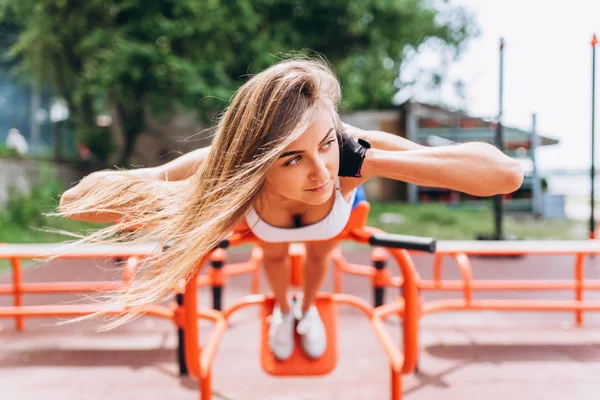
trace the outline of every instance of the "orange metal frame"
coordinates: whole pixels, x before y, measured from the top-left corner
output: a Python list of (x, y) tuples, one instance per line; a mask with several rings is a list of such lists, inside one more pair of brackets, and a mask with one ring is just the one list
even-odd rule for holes
[[(438, 242), (433, 265), (433, 279), (425, 280), (417, 276), (417, 284), (419, 291), (462, 291), (463, 295), (462, 299), (444, 299), (421, 304), (420, 316), (446, 311), (469, 310), (575, 312), (575, 323), (580, 327), (583, 322), (583, 311), (600, 311), (600, 301), (584, 300), (584, 290), (600, 290), (600, 280), (584, 279), (584, 265), (586, 256), (600, 254), (600, 241), (582, 240), (584, 241), (528, 241), (524, 242), (444, 241)], [(575, 260), (573, 279), (567, 280), (521, 280), (517, 279), (507, 280), (473, 280), (470, 256), (521, 256), (523, 255), (573, 255)], [(404, 284), (402, 277), (393, 277), (386, 269), (376, 270), (374, 267), (348, 264), (337, 252), (334, 257), (335, 273), (335, 292), (341, 292), (341, 277), (343, 273), (365, 276), (370, 278), (373, 286), (381, 288), (390, 287), (402, 288)], [(563, 291), (572, 290), (574, 294), (574, 300), (496, 299), (473, 299), (473, 291)], [(448, 280), (442, 279), (443, 260), (448, 257), (453, 258), (456, 262), (461, 276), (460, 280)], [(387, 257), (382, 253), (378, 253), (377, 258), (384, 263)]]
[[(316, 375), (328, 373), (336, 366), (335, 351), (329, 350), (325, 356), (318, 360), (306, 360), (299, 353), (283, 364), (273, 360), (267, 347), (266, 336), (268, 315), (273, 304), (272, 296), (259, 293), (259, 267), (262, 261), (262, 253), (259, 240), (250, 233), (235, 231), (227, 238), (229, 247), (250, 243), (254, 244), (250, 261), (238, 264), (224, 265), (226, 254), (223, 249), (214, 249), (197, 264), (196, 278), (186, 282), (180, 301), (171, 308), (157, 305), (149, 305), (146, 309), (146, 314), (172, 320), (183, 334), (185, 372), (200, 381), (200, 399), (211, 399), (211, 385), (212, 363), (231, 316), (240, 309), (255, 305), (261, 306), (263, 311), (261, 352), (263, 369), (272, 375)], [(390, 304), (374, 307), (358, 297), (340, 293), (319, 294), (317, 304), (326, 320), (331, 345), (336, 346), (335, 325), (337, 320), (336, 305), (345, 305), (359, 308), (367, 318), (390, 361), (391, 381), (391, 399), (398, 400), (402, 398), (402, 375), (414, 371), (417, 358), (417, 325), (419, 314), (417, 275), (408, 250), (388, 249), (389, 254), (396, 260), (402, 273), (404, 290), (402, 298)], [(26, 293), (39, 293), (94, 292), (122, 287), (130, 282), (140, 259), (150, 253), (123, 246), (116, 248), (91, 247), (84, 251), (59, 254), (65, 258), (126, 258), (122, 282), (77, 282), (23, 283), (20, 259), (45, 258), (48, 254), (48, 247), (32, 245), (0, 245), (0, 257), (11, 260), (13, 276), (12, 284), (0, 286), (0, 294), (13, 295), (14, 307), (0, 307), (0, 318), (15, 318), (18, 331), (23, 329), (24, 317), (66, 317), (87, 315), (100, 309), (95, 305), (77, 305), (73, 306), (57, 305), (24, 306), (22, 300)], [(197, 303), (197, 287), (222, 287), (227, 283), (227, 277), (245, 273), (253, 274), (251, 288), (252, 294), (243, 298), (223, 311), (199, 307)], [(333, 240), (368, 244), (371, 236), (379, 231), (365, 226), (370, 206), (367, 202), (362, 202), (355, 209), (344, 231)], [(404, 353), (395, 345), (382, 322), (393, 313), (404, 319), (402, 338)], [(300, 285), (305, 254), (303, 245), (292, 245), (290, 255), (292, 268), (290, 278), (292, 285)], [(201, 348), (197, 322), (199, 318), (211, 320), (214, 324), (205, 344)], [(118, 315), (126, 312), (125, 308), (111, 310), (110, 314)], [(199, 275), (200, 271), (207, 262), (210, 266), (205, 274)]]
[[(327, 327), (329, 348), (324, 356), (317, 360), (308, 360), (297, 351), (287, 362), (276, 362), (271, 355), (266, 341), (267, 318), (273, 305), (273, 297), (269, 295), (255, 294), (244, 297), (221, 312), (199, 309), (197, 305), (197, 293), (195, 279), (188, 282), (184, 290), (182, 312), (182, 327), (185, 332), (185, 363), (189, 374), (199, 381), (200, 399), (206, 400), (211, 398), (212, 362), (222, 338), (226, 331), (229, 318), (238, 310), (251, 306), (262, 307), (261, 365), (266, 372), (278, 376), (320, 375), (328, 373), (335, 367), (336, 325), (337, 314), (335, 310), (335, 305), (345, 305), (358, 308), (367, 318), (390, 361), (391, 381), (391, 399), (398, 400), (402, 399), (402, 375), (413, 372), (416, 366), (418, 345), (417, 326), (419, 311), (416, 272), (408, 251), (397, 249), (386, 249), (396, 261), (404, 278), (403, 283), (405, 289), (402, 298), (390, 304), (374, 307), (358, 297), (341, 293), (320, 293), (316, 301)], [(370, 236), (380, 231), (365, 226), (369, 210), (369, 204), (363, 201), (355, 209), (344, 231), (333, 240), (338, 241), (352, 241), (368, 245)], [(404, 353), (395, 345), (384, 325), (383, 320), (393, 314), (400, 316), (404, 320), (402, 340)], [(290, 249), (292, 283), (298, 285), (300, 281), (302, 262), (305, 256), (302, 246), (294, 245)], [(250, 232), (235, 232), (227, 238), (229, 248), (249, 243), (260, 247), (260, 240)], [(206, 317), (214, 320), (214, 326), (204, 346), (200, 347), (199, 333), (197, 323), (198, 317)], [(216, 250), (205, 256), (199, 264), (197, 274), (202, 266), (212, 258), (220, 250)]]
[[(24, 318), (41, 317), (73, 317), (89, 315), (99, 311), (105, 311), (107, 315), (120, 315), (126, 312), (126, 308), (116, 308), (106, 311), (103, 306), (88, 304), (66, 305), (23, 305), (23, 297), (28, 294), (85, 293), (94, 293), (122, 288), (129, 284), (134, 275), (136, 267), (141, 259), (151, 254), (152, 248), (148, 246), (143, 247), (133, 246), (86, 246), (84, 252), (74, 248), (72, 252), (49, 251), (49, 245), (15, 244), (0, 244), (0, 259), (6, 259), (10, 261), (12, 272), (12, 283), (0, 285), (0, 295), (13, 295), (13, 307), (0, 307), (0, 318), (14, 318), (17, 331), (24, 331)], [(72, 259), (101, 259), (116, 258), (125, 259), (122, 281), (95, 281), (27, 283), (23, 282), (21, 259), (43, 259), (51, 256)], [(228, 265), (225, 269), (216, 271), (212, 267), (203, 275), (197, 277), (197, 286), (224, 285), (229, 276), (253, 272), (252, 289), (253, 293), (259, 292), (259, 266), (262, 261), (262, 252), (258, 248), (253, 250), (250, 260), (244, 263)], [(171, 320), (178, 326), (178, 315), (182, 313), (175, 307), (168, 307), (161, 305), (147, 305), (143, 314)], [(224, 256), (222, 250), (214, 252), (210, 260), (218, 261)]]
[[(422, 290), (439, 291), (463, 291), (463, 299), (446, 299), (424, 304), (420, 314), (425, 315), (443, 311), (462, 310), (528, 311), (563, 312), (574, 311), (577, 326), (583, 325), (583, 311), (600, 311), (600, 301), (584, 300), (584, 290), (600, 290), (600, 280), (584, 279), (584, 265), (586, 256), (600, 253), (600, 241), (582, 241), (562, 242), (563, 246), (554, 246), (550, 243), (536, 242), (531, 241), (520, 246), (508, 242), (483, 244), (470, 242), (458, 243), (454, 242), (446, 247), (443, 242), (439, 242), (433, 265), (433, 280), (421, 280), (418, 287)], [(573, 255), (575, 260), (573, 278), (568, 280), (535, 280), (531, 279), (493, 280), (473, 280), (470, 256), (483, 256), (481, 255), (504, 256), (535, 255)], [(574, 294), (574, 300), (546, 300), (524, 299), (511, 300), (485, 299), (473, 299), (473, 291), (563, 291), (572, 290)], [(461, 275), (461, 280), (442, 280), (443, 259), (451, 256), (456, 262)]]
[[(390, 361), (391, 381), (391, 400), (402, 399), (402, 376), (415, 370), (418, 354), (418, 325), (420, 317), (431, 313), (454, 310), (553, 311), (575, 311), (577, 324), (581, 324), (583, 311), (600, 311), (600, 302), (582, 300), (585, 290), (600, 289), (600, 280), (584, 280), (583, 268), (586, 255), (600, 254), (600, 241), (584, 241), (539, 243), (525, 242), (439, 242), (433, 264), (434, 275), (432, 280), (421, 280), (415, 268), (408, 250), (376, 248), (372, 250), (371, 259), (378, 267), (350, 264), (344, 260), (339, 249), (334, 252), (334, 293), (319, 295), (317, 303), (326, 321), (328, 331), (334, 332), (330, 345), (335, 346), (336, 305), (346, 305), (358, 308), (367, 318)], [(269, 373), (275, 375), (317, 375), (327, 373), (335, 366), (334, 351), (315, 361), (308, 361), (297, 354), (284, 363), (275, 363), (266, 347), (266, 318), (273, 303), (272, 295), (259, 294), (259, 266), (263, 259), (259, 239), (250, 233), (235, 231), (227, 239), (229, 248), (248, 243), (254, 244), (250, 260), (246, 263), (225, 265), (225, 250), (216, 249), (206, 255), (198, 264), (195, 278), (186, 283), (181, 296), (181, 303), (171, 308), (152, 305), (146, 310), (149, 315), (172, 319), (183, 334), (185, 367), (191, 376), (199, 380), (200, 399), (211, 399), (212, 363), (232, 315), (241, 309), (252, 306), (262, 307), (261, 365)], [(14, 307), (0, 307), (0, 317), (14, 317), (19, 330), (23, 330), (23, 318), (28, 317), (47, 317), (84, 315), (97, 311), (96, 306), (66, 306), (58, 305), (36, 306), (23, 306), (22, 297), (28, 293), (82, 292), (104, 290), (127, 284), (131, 279), (137, 263), (145, 254), (125, 253), (119, 256), (128, 258), (122, 282), (22, 283), (20, 259), (40, 257), (34, 250), (3, 252), (0, 245), (0, 258), (11, 259), (13, 270), (13, 284), (0, 286), (0, 294), (13, 294)], [(565, 281), (523, 280), (473, 280), (469, 255), (518, 255), (556, 254), (576, 256), (574, 279)], [(222, 311), (199, 307), (197, 301), (197, 288), (206, 286), (223, 287), (229, 275), (252, 273), (252, 294), (241, 299)], [(401, 297), (391, 303), (373, 306), (357, 297), (342, 293), (342, 272), (369, 277), (374, 288), (383, 289), (389, 286), (403, 289)], [(576, 298), (570, 301), (501, 300), (473, 300), (473, 292), (484, 290), (573, 290)], [(335, 240), (368, 244), (371, 236), (380, 231), (365, 226), (369, 209), (368, 203), (363, 202), (354, 211), (345, 229)], [(463, 299), (421, 303), (419, 290), (463, 291)], [(403, 319), (402, 351), (395, 345), (382, 321), (391, 315), (397, 315)], [(297, 286), (301, 280), (301, 269), (305, 255), (302, 246), (296, 245), (291, 248), (291, 282)], [(442, 280), (442, 269), (444, 257), (453, 257), (461, 273), (461, 280)], [(205, 343), (201, 348), (197, 322), (199, 318), (211, 320), (214, 325)], [(116, 257), (115, 251), (91, 251), (76, 257), (87, 258)], [(390, 256), (395, 260), (401, 272), (400, 276), (392, 276), (388, 268), (381, 268)], [(206, 263), (212, 264), (205, 275), (198, 274)], [(112, 310), (116, 315), (126, 310)]]

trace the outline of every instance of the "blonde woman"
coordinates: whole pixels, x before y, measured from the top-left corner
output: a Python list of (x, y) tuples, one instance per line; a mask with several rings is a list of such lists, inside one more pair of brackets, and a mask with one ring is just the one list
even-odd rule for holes
[[(106, 300), (112, 305), (128, 304), (130, 314), (113, 322), (112, 327), (136, 315), (136, 307), (163, 300), (173, 294), (181, 281), (189, 279), (198, 261), (237, 226), (243, 225), (264, 241), (264, 269), (277, 303), (271, 319), (270, 344), (276, 359), (285, 360), (292, 354), (295, 330), (301, 335), (302, 348), (308, 357), (319, 358), (326, 348), (324, 326), (313, 303), (324, 278), (329, 255), (336, 244), (327, 240), (336, 236), (346, 224), (356, 197), (357, 188), (371, 177), (378, 176), (422, 185), (448, 188), (477, 196), (488, 196), (513, 192), (521, 185), (523, 174), (519, 164), (488, 143), (468, 143), (445, 147), (427, 148), (394, 135), (376, 131), (364, 131), (341, 123), (337, 110), (341, 95), (339, 83), (329, 65), (321, 59), (299, 58), (281, 61), (248, 80), (238, 91), (218, 122), (211, 146), (191, 152), (163, 166), (129, 171), (102, 171), (91, 174), (61, 197), (60, 213), (70, 218), (98, 222), (118, 222), (83, 239), (95, 242), (141, 242), (158, 239), (161, 245), (174, 240), (173, 247), (150, 258), (141, 266), (131, 288)], [(290, 242), (306, 242), (307, 256), (302, 300), (291, 305), (288, 296), (287, 252)]]

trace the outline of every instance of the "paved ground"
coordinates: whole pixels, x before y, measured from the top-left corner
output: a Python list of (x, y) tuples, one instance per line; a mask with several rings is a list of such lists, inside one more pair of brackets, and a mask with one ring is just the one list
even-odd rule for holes
[[(591, 313), (584, 315), (584, 328), (574, 327), (572, 313), (554, 313), (550, 314), (477, 312), (473, 313), (450, 313), (428, 316), (422, 321), (420, 373), (404, 377), (405, 399), (418, 400), (430, 399), (543, 400), (564, 399), (597, 400), (600, 394), (600, 315)], [(17, 333), (12, 320), (0, 320), (0, 399), (25, 400), (44, 398), (67, 400), (94, 399), (195, 399), (199, 398), (197, 383), (178, 376), (175, 356), (176, 336), (172, 325), (167, 321), (144, 318), (109, 332), (95, 334), (93, 322), (56, 326), (56, 319), (27, 319), (25, 332)], [(352, 309), (340, 308), (339, 365), (329, 376), (315, 378), (274, 378), (265, 374), (259, 365), (257, 309), (248, 309), (236, 314), (217, 354), (213, 370), (214, 399), (272, 400), (313, 399), (389, 399), (389, 367), (387, 359), (363, 317)], [(526, 277), (565, 278), (572, 277), (572, 257), (527, 257), (512, 259), (473, 259), (474, 277), (496, 278)], [(72, 261), (63, 261), (27, 270), (24, 278), (29, 281), (98, 279), (102, 275), (97, 265)], [(248, 292), (249, 285), (246, 276), (231, 280), (226, 292), (226, 305)], [(370, 292), (366, 279), (345, 277), (345, 291), (370, 300)], [(27, 298), (26, 304), (40, 304), (65, 300), (62, 296), (32, 296)], [(597, 278), (600, 274), (600, 256), (587, 263), (586, 277)], [(431, 257), (420, 257), (415, 261), (423, 277), (430, 276)], [(354, 262), (367, 262), (369, 253), (354, 252), (349, 255)], [(389, 320), (388, 327), (395, 337), (401, 337), (398, 320)], [(538, 298), (572, 298), (572, 294), (543, 293)], [(487, 297), (525, 297), (525, 294), (499, 293)], [(449, 277), (458, 277), (450, 261), (444, 273)], [(210, 304), (205, 290), (201, 297), (202, 304)], [(211, 324), (201, 323), (202, 332), (207, 333)], [(10, 299), (3, 295), (0, 304), (10, 304)], [(428, 300), (441, 296), (427, 293)], [(3, 276), (0, 281), (8, 281), (10, 276)], [(329, 280), (324, 289), (331, 288)]]

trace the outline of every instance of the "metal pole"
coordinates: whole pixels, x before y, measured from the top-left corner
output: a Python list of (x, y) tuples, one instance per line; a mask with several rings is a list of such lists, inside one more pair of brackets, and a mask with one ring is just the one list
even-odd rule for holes
[(534, 216), (538, 217), (542, 215), (542, 193), (541, 182), (540, 177), (538, 172), (537, 163), (536, 153), (540, 143), (540, 139), (537, 133), (536, 124), (536, 115), (534, 112), (532, 115), (532, 134), (531, 157), (532, 162), (533, 166), (532, 175), (532, 188), (533, 212)]
[[(503, 101), (503, 63), (504, 39), (500, 38), (500, 68), (499, 91), (499, 107), (498, 120), (496, 132), (495, 144), (499, 150), (504, 151), (504, 145), (502, 127)], [(499, 240), (503, 239), (502, 219), (503, 209), (503, 194), (495, 195), (494, 201), (495, 207), (495, 239)]]
[(590, 206), (591, 206), (590, 223), (590, 237), (593, 238), (595, 229), (595, 218), (594, 214), (595, 204), (595, 137), (595, 48), (598, 41), (596, 35), (594, 34), (591, 42), (592, 46), (592, 92), (591, 129), (591, 171), (590, 169), (591, 181)]
[(39, 89), (36, 83), (32, 81), (31, 86), (31, 93), (30, 126), (30, 135), (29, 139), (30, 143), (30, 152), (33, 156), (35, 154), (39, 151), (40, 143), (40, 127), (36, 115), (41, 106), (41, 97)]

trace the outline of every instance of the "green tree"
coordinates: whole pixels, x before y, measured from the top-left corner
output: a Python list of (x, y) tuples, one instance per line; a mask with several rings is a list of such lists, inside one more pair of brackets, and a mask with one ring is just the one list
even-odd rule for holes
[(383, 108), (391, 105), (393, 96), (398, 89), (397, 79), (408, 49), (418, 50), (424, 43), (435, 43), (443, 50), (459, 54), (462, 44), (477, 31), (467, 10), (452, 5), (446, 0), (435, 2), (423, 0), (240, 0), (236, 1), (216, 0), (86, 0), (4, 0), (0, 9), (0, 20), (14, 17), (24, 28), (10, 54), (21, 57), (20, 69), (32, 74), (41, 82), (50, 82), (67, 102), (74, 115), (78, 137), (90, 145), (94, 153), (107, 155), (111, 148), (106, 129), (95, 124), (96, 114), (110, 111), (124, 136), (119, 160), (124, 164), (134, 147), (137, 135), (144, 129), (148, 113), (154, 116), (168, 115), (181, 108), (192, 109), (202, 118), (208, 118), (226, 105), (232, 94), (251, 74), (263, 69), (277, 60), (275, 55), (292, 51), (315, 51), (325, 56), (335, 66), (343, 85), (344, 109)]

